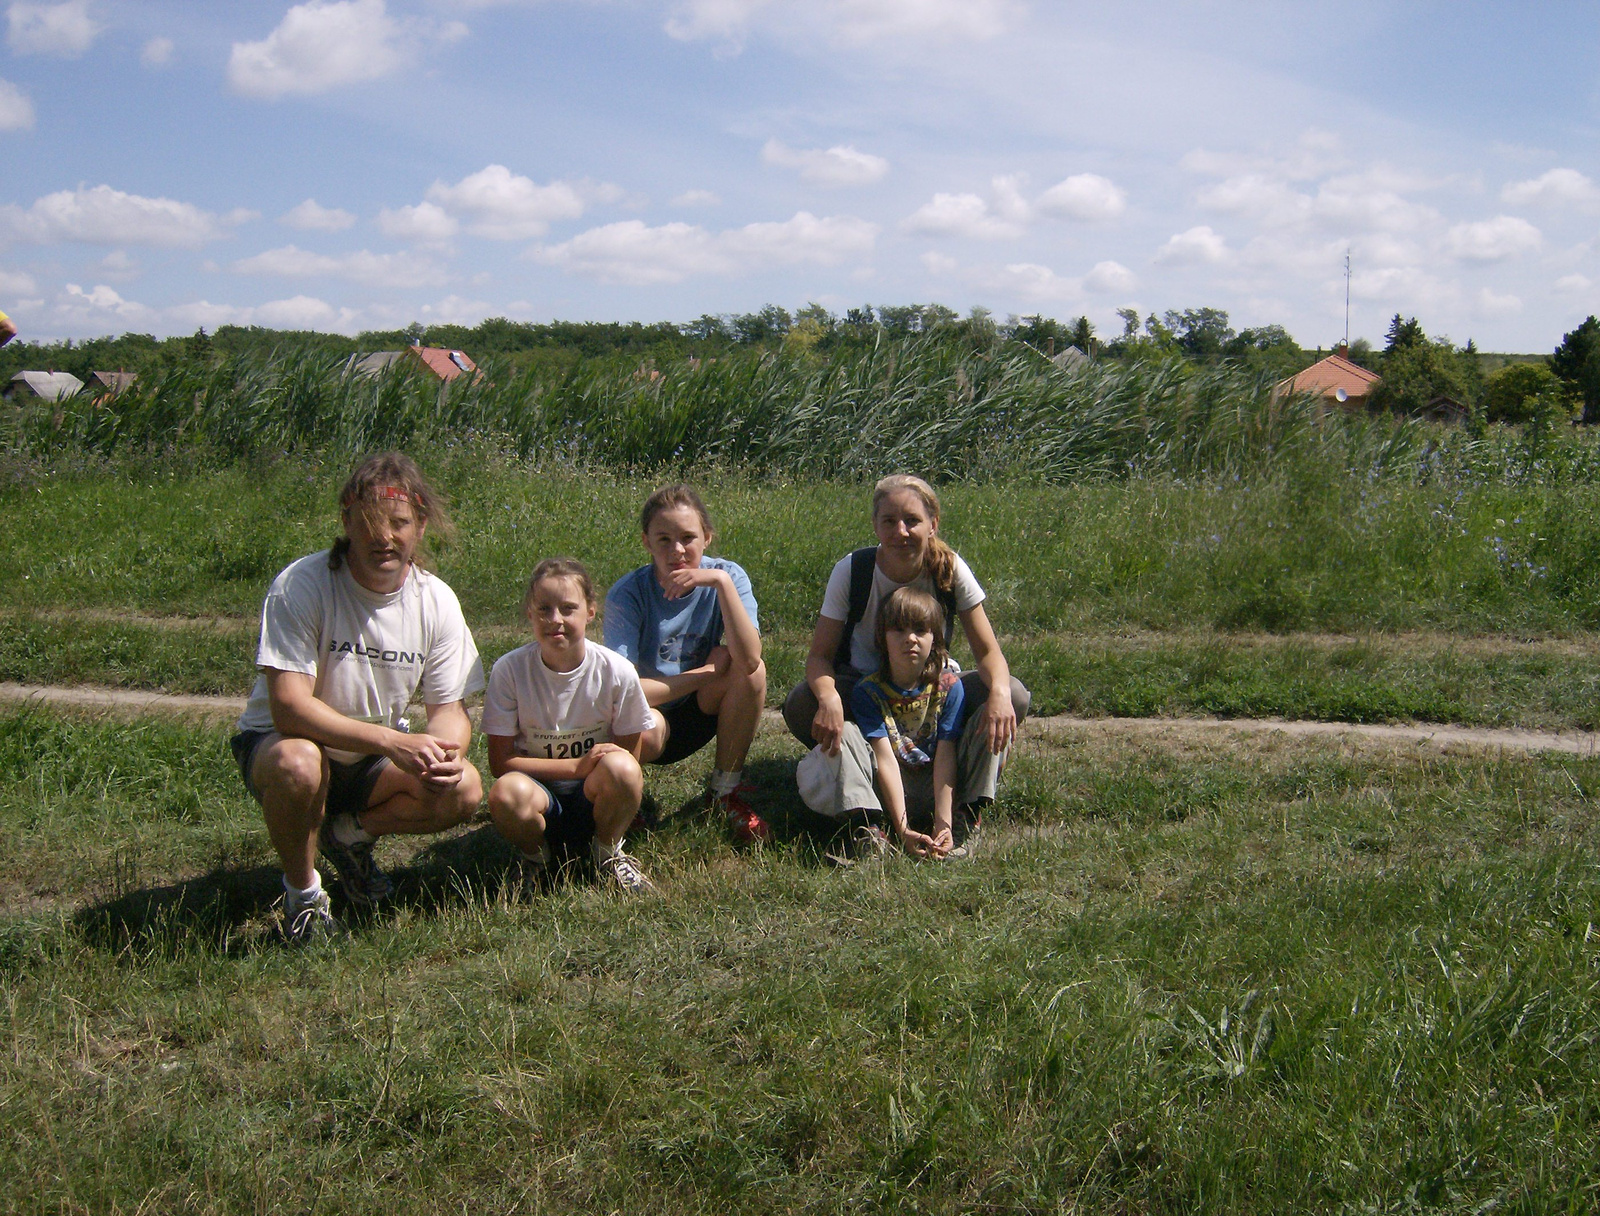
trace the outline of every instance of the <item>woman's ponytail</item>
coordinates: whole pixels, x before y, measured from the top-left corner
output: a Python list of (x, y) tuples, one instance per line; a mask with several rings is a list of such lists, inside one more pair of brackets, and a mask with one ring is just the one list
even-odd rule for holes
[(925, 561), (925, 569), (934, 584), (941, 592), (954, 593), (956, 577), (956, 554), (951, 547), (936, 534), (929, 539)]

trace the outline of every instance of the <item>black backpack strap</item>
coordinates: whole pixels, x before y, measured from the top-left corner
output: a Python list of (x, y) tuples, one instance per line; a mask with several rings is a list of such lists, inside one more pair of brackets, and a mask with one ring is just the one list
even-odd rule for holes
[(944, 610), (944, 628), (946, 651), (951, 647), (958, 614), (957, 612), (954, 588), (947, 590), (935, 586), (934, 594)]
[(834, 669), (849, 666), (852, 639), (855, 628), (863, 619), (871, 592), (877, 547), (871, 546), (853, 551), (851, 555), (849, 598), (848, 608), (839, 643), (834, 656)]

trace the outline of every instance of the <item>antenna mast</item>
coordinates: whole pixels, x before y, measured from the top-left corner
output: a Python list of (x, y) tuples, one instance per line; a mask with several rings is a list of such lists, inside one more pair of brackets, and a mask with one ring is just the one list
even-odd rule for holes
[(1351, 267), (1350, 251), (1347, 246), (1345, 261), (1346, 287), (1344, 344), (1347, 353), (1350, 345), (1349, 331)]

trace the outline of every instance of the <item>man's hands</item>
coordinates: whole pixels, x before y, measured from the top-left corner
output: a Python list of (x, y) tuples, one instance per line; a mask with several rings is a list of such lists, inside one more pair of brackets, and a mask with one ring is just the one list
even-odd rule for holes
[(451, 789), (461, 781), (465, 767), (461, 745), (455, 741), (428, 734), (395, 731), (393, 739), (383, 752), (400, 770), (418, 778), (427, 786), (440, 791)]

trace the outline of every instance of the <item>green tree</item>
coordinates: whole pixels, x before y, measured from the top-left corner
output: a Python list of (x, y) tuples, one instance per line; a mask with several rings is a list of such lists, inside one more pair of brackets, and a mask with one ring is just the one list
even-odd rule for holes
[(1547, 364), (1542, 362), (1516, 363), (1503, 367), (1488, 377), (1483, 398), (1486, 421), (1520, 424), (1533, 421), (1542, 414), (1561, 409), (1561, 382)]
[(1573, 331), (1566, 333), (1550, 360), (1551, 369), (1572, 395), (1582, 402), (1581, 423), (1591, 425), (1600, 421), (1600, 321), (1592, 314)]
[(1386, 335), (1385, 354), (1421, 345), (1427, 341), (1425, 333), (1415, 317), (1403, 320), (1398, 311), (1394, 316)]
[(1180, 312), (1169, 310), (1163, 318), (1165, 330), (1169, 331), (1184, 352), (1194, 358), (1213, 360), (1220, 358), (1225, 348), (1236, 336), (1229, 323), (1228, 312), (1219, 309), (1204, 307)]

